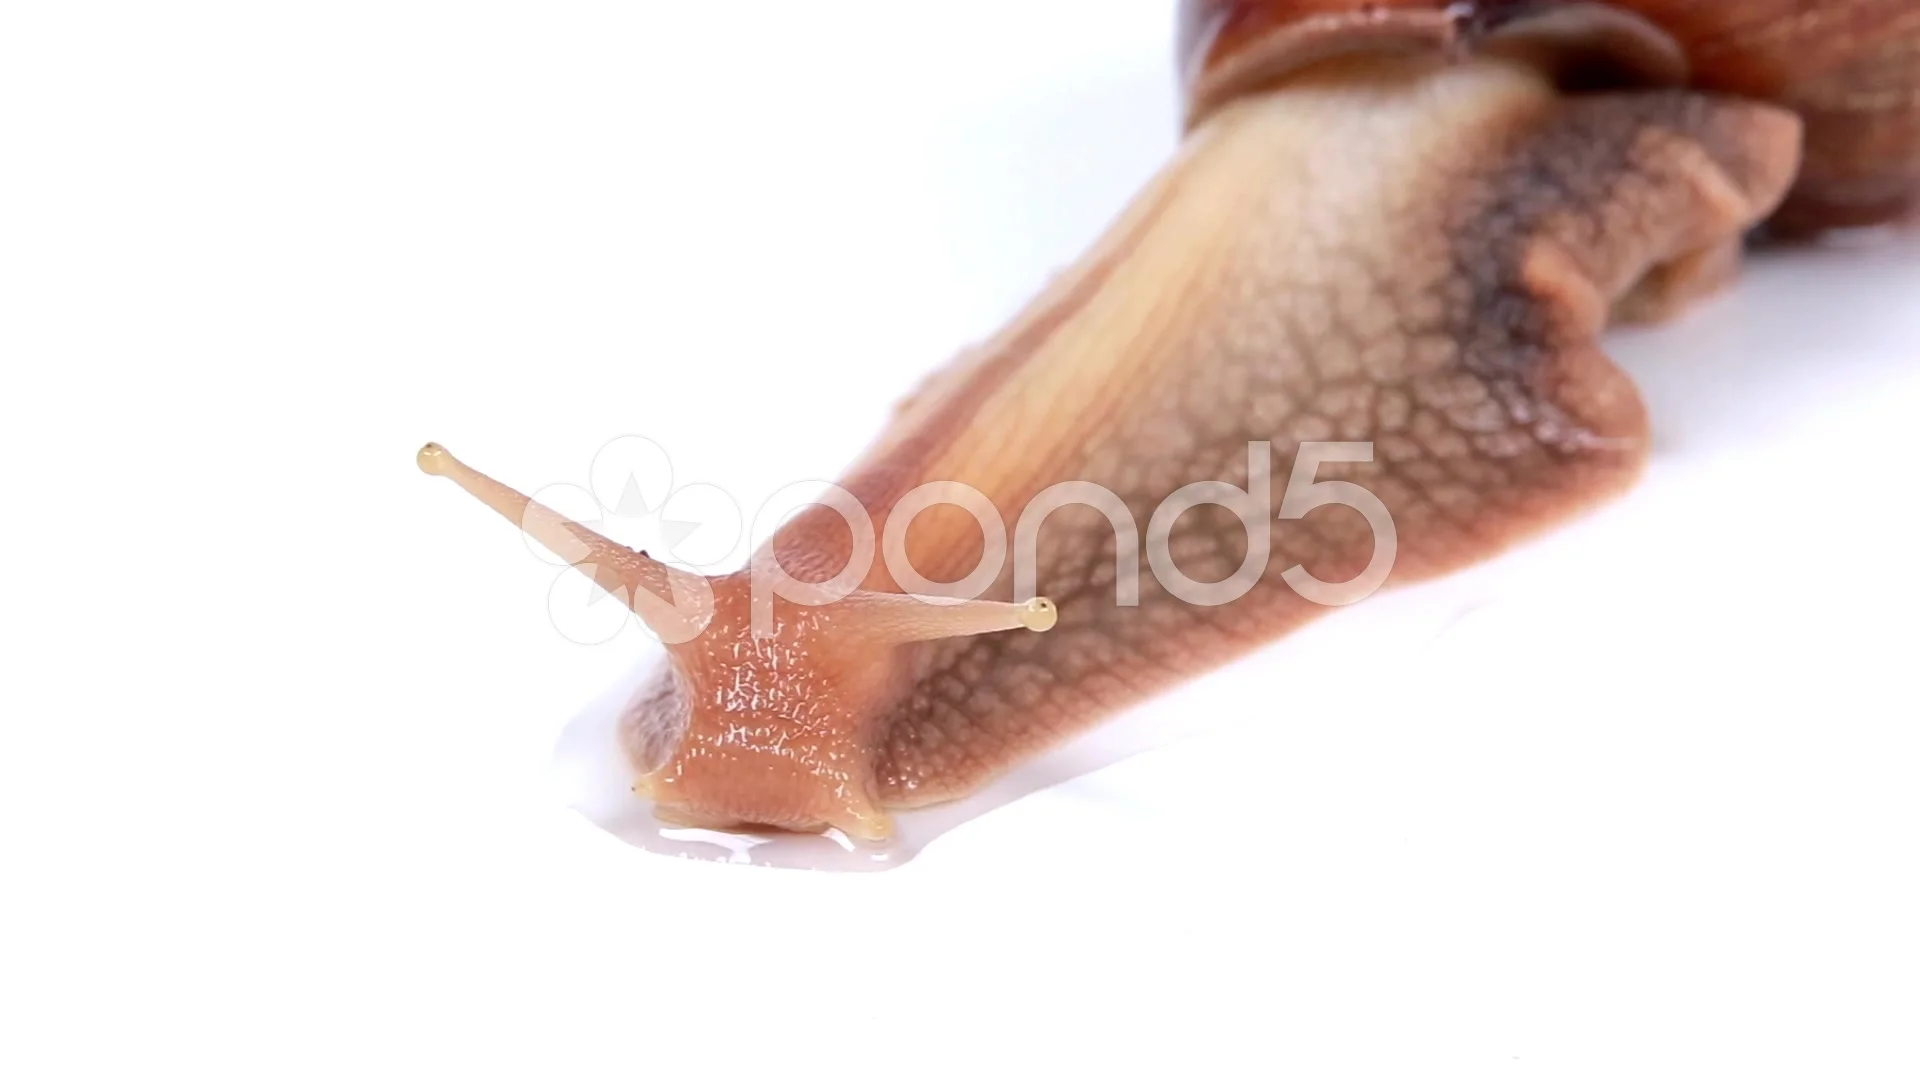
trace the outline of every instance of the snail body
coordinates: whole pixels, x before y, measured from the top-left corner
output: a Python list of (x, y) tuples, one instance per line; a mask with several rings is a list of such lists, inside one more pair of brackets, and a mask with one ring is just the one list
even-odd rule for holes
[(1920, 3), (1596, 4), (1192, 0), (1183, 7), (1180, 47), (1191, 109), (1182, 147), (1087, 253), (997, 335), (924, 381), (838, 487), (844, 498), (797, 515), (738, 573), (703, 579), (597, 537), (428, 446), (420, 465), (459, 483), (627, 602), (667, 645), (668, 661), (622, 714), (620, 748), (662, 820), (711, 828), (832, 829), (881, 840), (894, 810), (953, 800), (1106, 716), (1386, 586), (1425, 580), (1487, 558), (1630, 487), (1646, 461), (1648, 421), (1637, 391), (1597, 344), (1608, 324), (1664, 318), (1735, 277), (1747, 234), (1765, 224), (1792, 231), (1885, 221), (1909, 210), (1920, 183), (1920, 93), (1914, 86)]

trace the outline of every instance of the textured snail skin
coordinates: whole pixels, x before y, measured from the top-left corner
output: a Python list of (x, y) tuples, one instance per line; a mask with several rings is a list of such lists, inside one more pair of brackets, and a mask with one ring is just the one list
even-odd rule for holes
[[(1380, 502), (1396, 545), (1387, 587), (1435, 577), (1495, 555), (1631, 486), (1649, 451), (1642, 399), (1597, 343), (1608, 324), (1664, 318), (1737, 275), (1744, 236), (1777, 214), (1797, 183), (1804, 213), (1878, 217), (1898, 185), (1849, 158), (1803, 163), (1807, 117), (1838, 139), (1853, 125), (1899, 142), (1894, 109), (1861, 110), (1837, 88), (1854, 78), (1899, 80), (1893, 47), (1809, 49), (1822, 71), (1801, 79), (1780, 67), (1778, 45), (1759, 29), (1664, 31), (1652, 20), (1710, 5), (1640, 5), (1648, 14), (1547, 5), (1269, 4), (1189, 3), (1183, 39), (1196, 103), (1182, 147), (1087, 253), (997, 335), (925, 379), (841, 482), (883, 535), (901, 497), (925, 483), (962, 483), (984, 494), (1011, 533), (1038, 495), (1063, 482), (1091, 484), (1120, 496), (1137, 565), (1122, 562), (1114, 524), (1101, 509), (1068, 504), (1038, 530), (1036, 579), (1016, 589), (1013, 559), (975, 608), (919, 616), (895, 606), (906, 590), (876, 558), (854, 603), (772, 606), (772, 635), (754, 633), (753, 570), (711, 579), (697, 634), (669, 639), (666, 662), (621, 717), (621, 749), (663, 821), (714, 828), (838, 829), (865, 840), (888, 836), (892, 811), (955, 799), (1118, 711), (1247, 653), (1334, 609), (1299, 589), (1295, 567), (1325, 583), (1352, 582), (1372, 567), (1380, 527), (1351, 506), (1285, 511), (1305, 444), (1369, 443), (1371, 459), (1310, 466), (1307, 482), (1347, 481)], [(1250, 591), (1222, 605), (1193, 604), (1150, 565), (1155, 511), (1188, 485), (1210, 481), (1264, 494), (1279, 514), (1261, 523), (1220, 505), (1197, 505), (1162, 526), (1173, 568), (1196, 583), (1227, 580), (1262, 543), (1268, 557)], [(537, 512), (528, 529), (611, 590), (638, 600), (687, 583), (645, 557)], [(815, 507), (792, 519), (754, 559), (817, 585), (847, 566), (852, 533), (837, 511)], [(963, 578), (981, 561), (984, 531), (967, 510), (940, 504), (915, 517), (904, 546), (917, 573), (939, 583)], [(1804, 4), (1759, 4), (1864, 35), (1909, 27), (1905, 5), (1854, 3), (1840, 23)], [(525, 499), (429, 447), (421, 466), (453, 478), (509, 518), (528, 513)], [(1716, 56), (1757, 94), (1701, 91), (1692, 73)], [(656, 604), (634, 603), (650, 625), (667, 622)], [(1319, 18), (1257, 22), (1279, 8)], [(1286, 687), (1276, 682), (1273, 713), (1285, 715)], [(1138, 606), (1120, 603), (1123, 585), (1138, 585)], [(1023, 601), (1050, 597), (1042, 622)]]

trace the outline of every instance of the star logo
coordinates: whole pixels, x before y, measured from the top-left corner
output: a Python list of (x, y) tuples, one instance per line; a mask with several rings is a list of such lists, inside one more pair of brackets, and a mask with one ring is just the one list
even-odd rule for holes
[[(653, 440), (629, 435), (610, 441), (594, 456), (587, 485), (554, 484), (533, 493), (535, 501), (611, 539), (679, 569), (705, 574), (723, 570), (738, 554), (745, 536), (743, 515), (736, 501), (719, 487), (701, 482), (677, 487), (670, 456)], [(658, 639), (624, 603), (608, 595), (543, 546), (528, 540), (529, 551), (558, 570), (548, 596), (548, 613), (553, 624), (568, 640), (585, 645), (604, 645), (630, 629)]]

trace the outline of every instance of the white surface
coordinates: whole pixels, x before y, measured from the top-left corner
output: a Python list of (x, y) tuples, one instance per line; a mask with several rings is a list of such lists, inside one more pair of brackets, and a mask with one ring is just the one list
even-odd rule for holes
[(1141, 712), (1141, 730), (1193, 736), (1010, 804), (883, 875), (809, 875), (664, 859), (622, 845), (552, 799), (548, 757), (563, 723), (644, 656), (638, 640), (571, 645), (546, 617), (551, 574), (502, 523), (412, 470), (416, 444), (433, 437), (513, 483), (578, 482), (607, 439), (639, 432), (671, 448), (678, 473), (757, 500), (792, 479), (835, 476), (917, 375), (991, 328), (1092, 237), (1173, 145), (1166, 3), (518, 5), (20, 5), (0, 21), (0, 449), (11, 502), (0, 761), (0, 1075), (533, 1076), (1294, 1072), (1314, 1076), (1897, 1076), (1920, 1070), (1919, 711), (1913, 705), (1913, 433), (1920, 408), (1920, 246), (1819, 254), (1757, 266), (1743, 289), (1666, 330), (1616, 341), (1652, 403), (1662, 445), (1654, 474), (1632, 498), (1500, 563), (1342, 615)]

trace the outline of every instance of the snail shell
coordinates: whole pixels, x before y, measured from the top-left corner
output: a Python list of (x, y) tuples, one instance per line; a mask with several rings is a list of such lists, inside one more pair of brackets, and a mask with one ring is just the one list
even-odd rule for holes
[(1330, 0), (1185, 0), (1181, 14), (1179, 53), (1191, 124), (1199, 123), (1222, 103), (1257, 86), (1270, 86), (1329, 56), (1390, 49), (1509, 53), (1525, 48), (1555, 64), (1561, 84), (1573, 87), (1681, 86), (1785, 105), (1804, 122), (1805, 159), (1795, 185), (1771, 222), (1779, 232), (1806, 232), (1883, 223), (1909, 214), (1920, 200), (1920, 5), (1907, 0), (1750, 0), (1738, 3), (1702, 3), (1695, 0), (1627, 0), (1617, 3), (1511, 0), (1447, 3), (1436, 0), (1379, 0), (1362, 4)]

